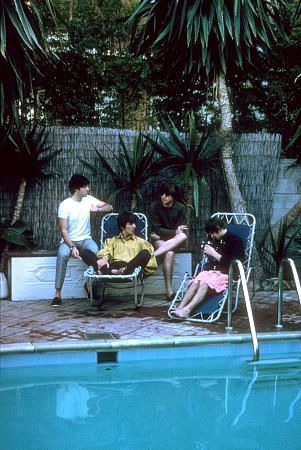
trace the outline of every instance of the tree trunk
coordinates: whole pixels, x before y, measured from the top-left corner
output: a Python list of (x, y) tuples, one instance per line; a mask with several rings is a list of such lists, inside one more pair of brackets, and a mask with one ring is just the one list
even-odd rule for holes
[[(230, 103), (225, 77), (223, 74), (219, 74), (218, 81), (217, 93), (220, 106), (221, 116), (221, 124), (220, 131), (225, 140), (222, 150), (222, 163), (226, 186), (230, 201), (232, 212), (237, 213), (247, 213), (247, 208), (246, 203), (243, 198), (240, 189), (233, 162), (232, 133), (233, 132), (232, 125), (232, 120), (233, 116)], [(253, 257), (256, 276), (260, 281), (264, 276), (262, 265), (255, 245), (254, 244), (253, 253)]]
[(15, 206), (14, 211), (10, 225), (12, 226), (13, 225), (20, 219), (21, 211), (23, 206), (26, 188), (27, 182), (24, 178), (20, 183)]
[(193, 190), (192, 179), (190, 178), (189, 177), (188, 182), (186, 204), (187, 212), (187, 216), (188, 236), (188, 240), (187, 245), (189, 249), (193, 249), (194, 247), (195, 225), (194, 220), (195, 214), (195, 210), (193, 206), (194, 205), (193, 200)]
[(286, 215), (281, 218), (273, 227), (272, 230), (273, 230), (279, 227), (280, 221), (286, 221), (286, 225), (289, 226), (292, 224), (295, 219), (301, 215), (301, 197), (294, 206), (288, 211)]
[(222, 150), (222, 162), (226, 186), (230, 201), (231, 204), (232, 212), (242, 213), (246, 213), (246, 203), (242, 197), (234, 166), (233, 161), (232, 136), (232, 119), (233, 115), (231, 109), (227, 88), (226, 81), (224, 75), (220, 74), (218, 78), (218, 85), (217, 92), (221, 113), (221, 124), (220, 131), (225, 140)]

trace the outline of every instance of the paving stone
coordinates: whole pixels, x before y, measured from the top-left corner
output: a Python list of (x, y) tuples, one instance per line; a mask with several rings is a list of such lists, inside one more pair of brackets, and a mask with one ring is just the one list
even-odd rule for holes
[[(99, 309), (91, 305), (87, 299), (65, 300), (60, 308), (50, 308), (50, 302), (43, 300), (39, 301), (13, 302), (6, 300), (1, 300), (0, 304), (1, 316), (0, 331), (2, 344), (56, 341), (68, 341), (83, 340), (87, 334), (102, 334), (111, 333), (117, 338), (125, 339), (162, 338), (177, 336), (202, 336), (219, 333), (225, 333), (227, 317), (224, 313), (219, 320), (211, 324), (195, 323), (169, 319), (167, 315), (168, 304), (161, 296), (145, 297), (144, 304), (139, 308), (135, 308), (132, 297), (120, 299), (106, 299)], [(259, 332), (275, 331), (275, 326), (277, 319), (277, 293), (268, 291), (257, 291), (255, 295), (251, 300), (256, 329)], [(284, 326), (281, 331), (301, 330), (301, 306), (295, 291), (284, 291), (283, 322)], [(232, 315), (233, 333), (245, 333), (250, 331), (248, 319), (244, 302), (240, 301), (238, 310)]]

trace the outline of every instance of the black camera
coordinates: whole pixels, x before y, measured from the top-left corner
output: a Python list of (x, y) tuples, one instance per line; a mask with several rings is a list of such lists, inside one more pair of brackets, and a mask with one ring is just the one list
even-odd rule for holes
[(208, 241), (202, 241), (200, 245), (201, 250), (203, 251), (205, 247), (205, 245), (212, 245), (212, 243), (209, 239)]

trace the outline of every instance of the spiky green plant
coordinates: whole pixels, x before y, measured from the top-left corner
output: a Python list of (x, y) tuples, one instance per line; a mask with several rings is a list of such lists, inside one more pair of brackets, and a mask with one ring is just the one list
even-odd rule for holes
[(153, 150), (141, 132), (140, 132), (135, 140), (134, 145), (127, 146), (120, 134), (119, 137), (119, 147), (116, 153), (106, 146), (112, 156), (113, 162), (111, 166), (105, 157), (95, 148), (98, 157), (99, 165), (92, 164), (80, 158), (81, 162), (95, 171), (105, 171), (111, 178), (115, 185), (116, 189), (109, 197), (109, 201), (113, 201), (117, 195), (123, 192), (131, 194), (131, 210), (135, 210), (137, 205), (138, 200), (143, 204), (142, 190), (145, 185), (150, 182), (157, 176), (160, 171), (161, 167), (155, 159)]
[(229, 138), (225, 140), (221, 154), (224, 172), (232, 210), (236, 212), (246, 212), (246, 203), (242, 197), (233, 162), (233, 150), (231, 144), (232, 123), (233, 113), (230, 105), (228, 74), (237, 70), (246, 69), (251, 62), (254, 66), (256, 51), (265, 51), (267, 56), (269, 50), (277, 40), (277, 36), (283, 29), (279, 12), (286, 6), (287, 0), (272, 1), (268, 0), (216, 0), (212, 1), (204, 0), (141, 0), (128, 21), (133, 33), (133, 51), (138, 55), (151, 53), (163, 62), (167, 75), (175, 68), (182, 70), (189, 74), (207, 77), (210, 81), (214, 81), (221, 113), (221, 123), (220, 132)]
[(53, 170), (49, 169), (49, 162), (62, 150), (50, 151), (51, 145), (47, 143), (48, 133), (44, 128), (38, 129), (38, 125), (35, 125), (27, 130), (23, 130), (20, 126), (16, 126), (7, 134), (6, 139), (2, 140), (2, 147), (0, 150), (0, 161), (1, 183), (8, 186), (16, 183), (18, 186), (18, 192), (13, 214), (11, 221), (11, 226), (20, 219), (27, 185), (31, 186), (37, 183), (40, 184), (42, 180), (54, 177), (58, 175)]
[[(0, 96), (1, 100), (0, 105), (0, 125), (19, 117), (19, 106), (18, 102), (23, 102), (25, 97), (31, 90), (31, 79), (32, 71), (36, 69), (36, 64), (38, 60), (47, 56), (46, 42), (43, 36), (43, 26), (41, 17), (34, 1), (16, 0), (0, 0)], [(54, 10), (51, 0), (45, 0), (45, 5), (54, 17)]]
[(160, 154), (162, 163), (166, 169), (173, 169), (177, 174), (177, 178), (183, 185), (188, 187), (187, 204), (193, 204), (196, 217), (199, 217), (200, 205), (200, 196), (201, 188), (207, 185), (205, 175), (212, 171), (217, 171), (219, 167), (219, 156), (223, 140), (219, 137), (215, 136), (208, 132), (198, 133), (194, 113), (188, 115), (188, 133), (181, 133), (174, 123), (170, 118), (166, 119), (162, 119), (163, 128), (167, 136), (161, 132), (157, 132), (157, 139), (155, 140), (146, 135), (146, 139), (151, 143), (155, 152)]

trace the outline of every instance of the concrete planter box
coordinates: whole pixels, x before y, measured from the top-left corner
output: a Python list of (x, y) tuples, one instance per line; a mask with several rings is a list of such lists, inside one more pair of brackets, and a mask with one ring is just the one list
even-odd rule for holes
[[(6, 270), (10, 296), (10, 300), (15, 301), (38, 300), (49, 300), (53, 298), (54, 290), (56, 256), (56, 252), (40, 251), (35, 252), (9, 252), (5, 255), (6, 259)], [(74, 258), (70, 258), (67, 269), (66, 277), (62, 291), (62, 298), (85, 298), (86, 295), (83, 286), (85, 282), (84, 273), (86, 266), (82, 261)], [(181, 252), (176, 254), (174, 265), (174, 289), (178, 288), (186, 271), (191, 273), (192, 265), (191, 253), (185, 252)], [(145, 285), (145, 295), (165, 294), (165, 288), (163, 275), (161, 265), (158, 269), (151, 277), (147, 278)], [(118, 288), (106, 290), (108, 294), (119, 294)], [(128, 293), (131, 293), (130, 288)]]
[[(7, 272), (10, 297), (11, 301), (39, 300), (43, 299), (48, 300), (53, 298), (54, 292), (55, 271), (56, 261), (56, 252), (40, 251), (35, 252), (10, 252), (6, 254), (7, 262)], [(86, 295), (83, 288), (84, 282), (84, 278), (83, 274), (86, 266), (82, 261), (74, 258), (70, 258), (67, 269), (67, 271), (62, 293), (62, 298), (82, 298)]]

